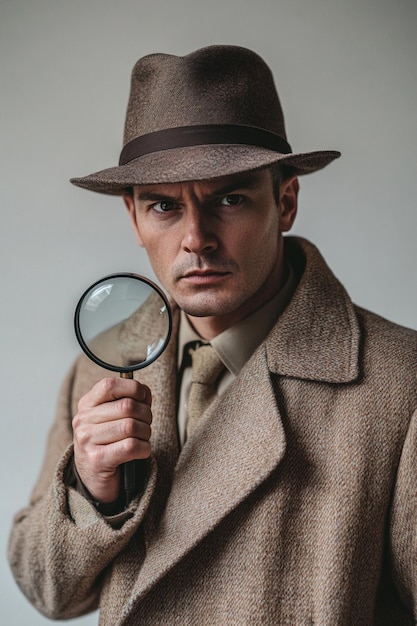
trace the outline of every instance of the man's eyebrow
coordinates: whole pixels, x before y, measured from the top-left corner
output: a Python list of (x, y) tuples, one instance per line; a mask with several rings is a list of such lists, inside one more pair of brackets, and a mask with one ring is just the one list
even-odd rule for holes
[[(244, 190), (245, 189), (250, 190), (259, 187), (259, 177), (253, 175), (243, 175), (235, 178), (227, 184), (221, 187), (212, 189), (209, 193), (206, 194), (208, 198), (222, 196), (240, 189)], [(178, 198), (158, 190), (157, 188), (149, 190), (141, 190), (139, 189), (136, 196), (139, 201), (166, 202), (178, 202)]]
[(249, 190), (259, 188), (259, 182), (258, 177), (252, 176), (243, 176), (233, 180), (228, 184), (224, 186), (214, 190), (208, 195), (213, 196), (218, 196), (227, 194), (240, 189), (245, 190), (245, 189)]
[(140, 201), (150, 201), (159, 202), (163, 201), (170, 202), (174, 202), (178, 200), (178, 199), (172, 196), (153, 190), (154, 191), (139, 191), (136, 198)]

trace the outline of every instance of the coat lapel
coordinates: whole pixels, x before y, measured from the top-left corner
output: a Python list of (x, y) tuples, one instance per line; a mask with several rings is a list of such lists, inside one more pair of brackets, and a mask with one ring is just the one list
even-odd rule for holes
[(147, 554), (134, 588), (131, 601), (136, 602), (162, 577), (208, 534), (214, 529), (219, 522), (265, 480), (277, 466), (283, 457), (286, 445), (284, 431), (271, 384), (270, 373), (266, 363), (265, 350), (261, 347), (223, 396), (200, 420), (190, 439), (183, 448), (174, 472), (171, 489), (163, 516), (147, 547)]

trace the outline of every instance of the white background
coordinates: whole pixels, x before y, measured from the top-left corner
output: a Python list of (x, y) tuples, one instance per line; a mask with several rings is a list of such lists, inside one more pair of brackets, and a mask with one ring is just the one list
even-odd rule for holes
[[(25, 504), (39, 468), (60, 382), (78, 350), (72, 327), (73, 311), (81, 291), (101, 276), (118, 270), (152, 274), (142, 251), (138, 249), (121, 200), (77, 189), (68, 180), (118, 163), (131, 68), (139, 57), (156, 51), (183, 55), (205, 45), (230, 43), (250, 47), (262, 55), (273, 70), (286, 116), (288, 136), (294, 150), (340, 149), (344, 156), (322, 172), (303, 178), (299, 212), (294, 232), (314, 240), (355, 301), (401, 324), (417, 328), (416, 251), (417, 214), (416, 210), (417, 8), (415, 0), (137, 0), (0, 0), (0, 57), (1, 355), (1, 549), (0, 584), (1, 623), (13, 626), (49, 624), (28, 604), (13, 581), (4, 555), (13, 514)], [(98, 623), (96, 614), (74, 622), (91, 625)]]

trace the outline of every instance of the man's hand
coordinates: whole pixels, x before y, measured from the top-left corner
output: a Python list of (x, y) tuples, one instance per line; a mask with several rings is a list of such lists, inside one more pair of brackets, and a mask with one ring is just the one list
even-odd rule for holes
[(152, 416), (151, 409), (151, 393), (148, 387), (132, 379), (114, 378), (105, 378), (99, 382), (85, 395), (79, 401), (77, 415), (73, 418), (74, 444), (74, 460), (79, 475), (84, 485), (96, 500), (107, 503), (114, 502), (118, 497), (120, 489), (120, 465), (131, 460), (148, 458), (151, 453), (150, 441)]

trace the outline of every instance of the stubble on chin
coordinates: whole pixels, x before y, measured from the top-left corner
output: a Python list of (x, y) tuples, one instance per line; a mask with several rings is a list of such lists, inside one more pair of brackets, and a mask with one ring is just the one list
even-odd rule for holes
[(180, 309), (190, 316), (195, 317), (221, 317), (233, 313), (243, 305), (244, 298), (230, 294), (220, 294), (214, 290), (211, 292), (206, 289), (204, 293), (200, 292), (193, 295), (179, 297), (175, 300)]

